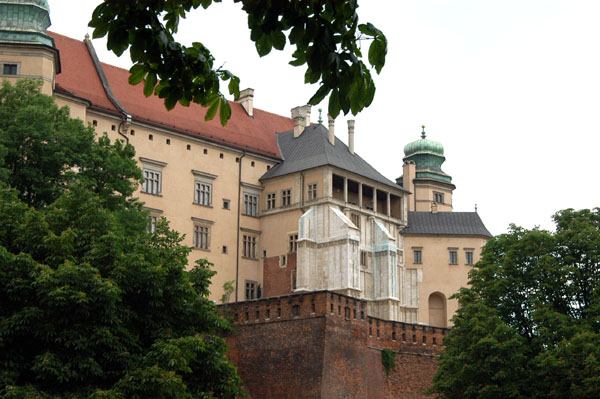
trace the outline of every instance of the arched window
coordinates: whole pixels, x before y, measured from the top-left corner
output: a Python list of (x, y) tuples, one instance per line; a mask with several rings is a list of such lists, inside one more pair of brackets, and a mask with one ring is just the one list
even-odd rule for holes
[(447, 327), (446, 299), (444, 294), (437, 292), (430, 294), (428, 303), (429, 305), (429, 323), (431, 326), (442, 327)]

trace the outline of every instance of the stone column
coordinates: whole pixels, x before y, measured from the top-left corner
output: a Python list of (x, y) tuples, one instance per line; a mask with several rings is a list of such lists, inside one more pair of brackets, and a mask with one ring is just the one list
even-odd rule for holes
[(389, 192), (387, 194), (387, 216), (390, 217), (391, 215), (391, 196)]
[(362, 198), (363, 191), (363, 187), (362, 183), (359, 182), (358, 184), (359, 196), (359, 208), (363, 209), (362, 208), (363, 206), (363, 196)]
[(348, 203), (348, 181), (347, 177), (344, 177), (344, 202), (345, 204)]
[(373, 210), (376, 214), (377, 212), (377, 190), (374, 186), (373, 188)]

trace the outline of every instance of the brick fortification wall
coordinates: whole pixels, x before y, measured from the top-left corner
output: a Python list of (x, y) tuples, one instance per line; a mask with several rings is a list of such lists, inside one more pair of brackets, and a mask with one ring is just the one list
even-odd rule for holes
[[(349, 399), (426, 398), (423, 392), (429, 387), (436, 369), (436, 357), (442, 350), (441, 344), (446, 333), (446, 329), (381, 320), (367, 316), (367, 302), (340, 294), (324, 291), (268, 298), (225, 305), (220, 308), (233, 320), (235, 328), (226, 338), (230, 348), (228, 355), (231, 361), (236, 365), (250, 397), (254, 399), (282, 399), (311, 398), (332, 399), (345, 398)], [(386, 348), (395, 352), (395, 368), (387, 377), (381, 361), (381, 351)]]

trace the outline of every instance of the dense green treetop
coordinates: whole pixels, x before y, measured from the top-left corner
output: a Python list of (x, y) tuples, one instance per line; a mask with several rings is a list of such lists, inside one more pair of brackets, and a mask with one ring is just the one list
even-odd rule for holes
[(538, 398), (575, 399), (600, 397), (600, 208), (589, 210), (563, 210), (554, 215), (556, 231), (550, 232), (537, 229), (527, 230), (513, 225), (508, 233), (496, 237), (488, 242), (482, 252), (481, 260), (470, 273), (470, 288), (464, 288), (457, 295), (461, 307), (454, 318), (454, 326), (444, 342), (446, 348), (441, 356), (432, 391), (444, 399), (459, 398)]
[(0, 398), (170, 398), (233, 398), (240, 393), (240, 379), (225, 357), (226, 346), (218, 334), (228, 329), (228, 324), (217, 316), (215, 306), (208, 298), (209, 278), (214, 274), (205, 260), (186, 272), (188, 248), (181, 245), (182, 238), (163, 221), (159, 222), (154, 233), (147, 232), (148, 215), (137, 200), (130, 198), (142, 177), (135, 164), (133, 148), (118, 141), (112, 144), (105, 135), (95, 140), (93, 129), (69, 118), (67, 108), (59, 109), (50, 98), (39, 93), (39, 83), (21, 80), (14, 87), (5, 81), (0, 88), (0, 291)]
[[(369, 70), (363, 62), (360, 41), (364, 39), (372, 40), (368, 52), (368, 61), (378, 74), (383, 68), (387, 51), (387, 41), (383, 33), (370, 23), (358, 24), (357, 1), (319, 0), (269, 1), (259, 0), (233, 0), (242, 3), (243, 10), (247, 12), (251, 39), (261, 57), (267, 55), (272, 49), (283, 50), (287, 41), (296, 48), (290, 65), (299, 66), (306, 64), (305, 83), (320, 83), (319, 88), (307, 103), (316, 105), (329, 94), (329, 114), (336, 118), (340, 111), (356, 114), (371, 104), (375, 93), (375, 86)], [(134, 85), (144, 81), (144, 92), (147, 97), (153, 93), (163, 99), (168, 110), (177, 104), (188, 105), (193, 101), (209, 108), (205, 119), (212, 119), (219, 109), (221, 123), (225, 125), (232, 111), (219, 88), (219, 81), (229, 81), (229, 93), (239, 97), (239, 79), (230, 72), (214, 65), (214, 56), (200, 41), (186, 47), (173, 39), (181, 20), (191, 10), (201, 7), (205, 9), (218, 0), (158, 0), (146, 1), (124, 0), (106, 0), (95, 9), (89, 25), (94, 28), (93, 38), (107, 36), (107, 48), (119, 56), (129, 48), (132, 62), (129, 81)]]

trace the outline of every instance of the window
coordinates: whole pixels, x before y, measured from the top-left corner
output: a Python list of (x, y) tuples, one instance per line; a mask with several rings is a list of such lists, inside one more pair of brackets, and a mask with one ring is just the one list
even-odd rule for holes
[(441, 193), (434, 192), (434, 202), (439, 203), (444, 203), (444, 195), (445, 194)]
[(6, 75), (17, 75), (18, 73), (18, 64), (14, 64), (7, 63), (3, 64), (3, 74)]
[(365, 251), (361, 251), (360, 254), (360, 265), (363, 266), (367, 266), (367, 252)]
[(276, 194), (274, 193), (269, 193), (271, 194), (267, 194), (267, 209), (274, 209), (276, 206)]
[(246, 300), (250, 300), (260, 298), (261, 294), (260, 286), (259, 286), (258, 282), (254, 281), (246, 280), (245, 285), (245, 298)]
[(225, 209), (229, 210), (230, 208), (230, 200), (226, 199), (223, 199), (223, 209)]
[(162, 173), (157, 171), (147, 170), (145, 168), (143, 172), (144, 176), (144, 181), (142, 187), (142, 192), (149, 194), (156, 195), (161, 195), (161, 177)]
[(292, 290), (295, 290), (297, 287), (297, 274), (296, 270), (293, 270), (291, 274), (291, 286)]
[(198, 249), (209, 250), (209, 227), (205, 226), (198, 225), (194, 225), (193, 238), (193, 244), (194, 248)]
[(421, 264), (422, 262), (422, 250), (414, 250), (413, 253), (413, 263), (417, 264)]
[(156, 229), (156, 225), (159, 217), (151, 215), (147, 230), (151, 233), (155, 233)]
[(317, 183), (313, 183), (308, 185), (308, 200), (315, 200), (317, 197)]
[(212, 184), (205, 183), (201, 182), (196, 182), (195, 187), (194, 202), (199, 205), (210, 206), (212, 202)]
[(358, 228), (360, 228), (360, 215), (355, 213), (351, 213), (351, 220), (354, 225)]
[(242, 253), (244, 257), (248, 258), (255, 259), (257, 258), (256, 253), (256, 245), (257, 241), (256, 236), (248, 235), (243, 235), (243, 249)]
[(287, 206), (291, 205), (291, 189), (284, 189), (286, 190), (282, 190), (282, 206)]
[(473, 251), (465, 251), (465, 264), (469, 265), (473, 265)]
[(228, 252), (228, 248), (225, 244), (223, 247), (222, 245), (222, 252), (223, 254), (227, 254)]
[(297, 246), (298, 234), (291, 234), (290, 236), (289, 234), (288, 245), (288, 252), (297, 252)]
[(450, 250), (449, 253), (449, 263), (455, 265), (458, 263), (457, 255), (457, 251), (454, 250)]
[(280, 255), (279, 260), (279, 266), (282, 267), (286, 267), (287, 265), (287, 256), (285, 255)]
[(217, 176), (212, 174), (192, 169), (191, 171), (194, 176), (194, 203), (199, 205), (206, 206), (212, 206), (213, 183)]
[(162, 195), (162, 172), (167, 163), (162, 162), (140, 157), (140, 160), (142, 164), (143, 174), (144, 180), (141, 191), (144, 193), (155, 195)]
[(258, 196), (253, 194), (245, 193), (244, 194), (244, 210), (243, 214), (245, 215), (252, 216), (258, 216)]

